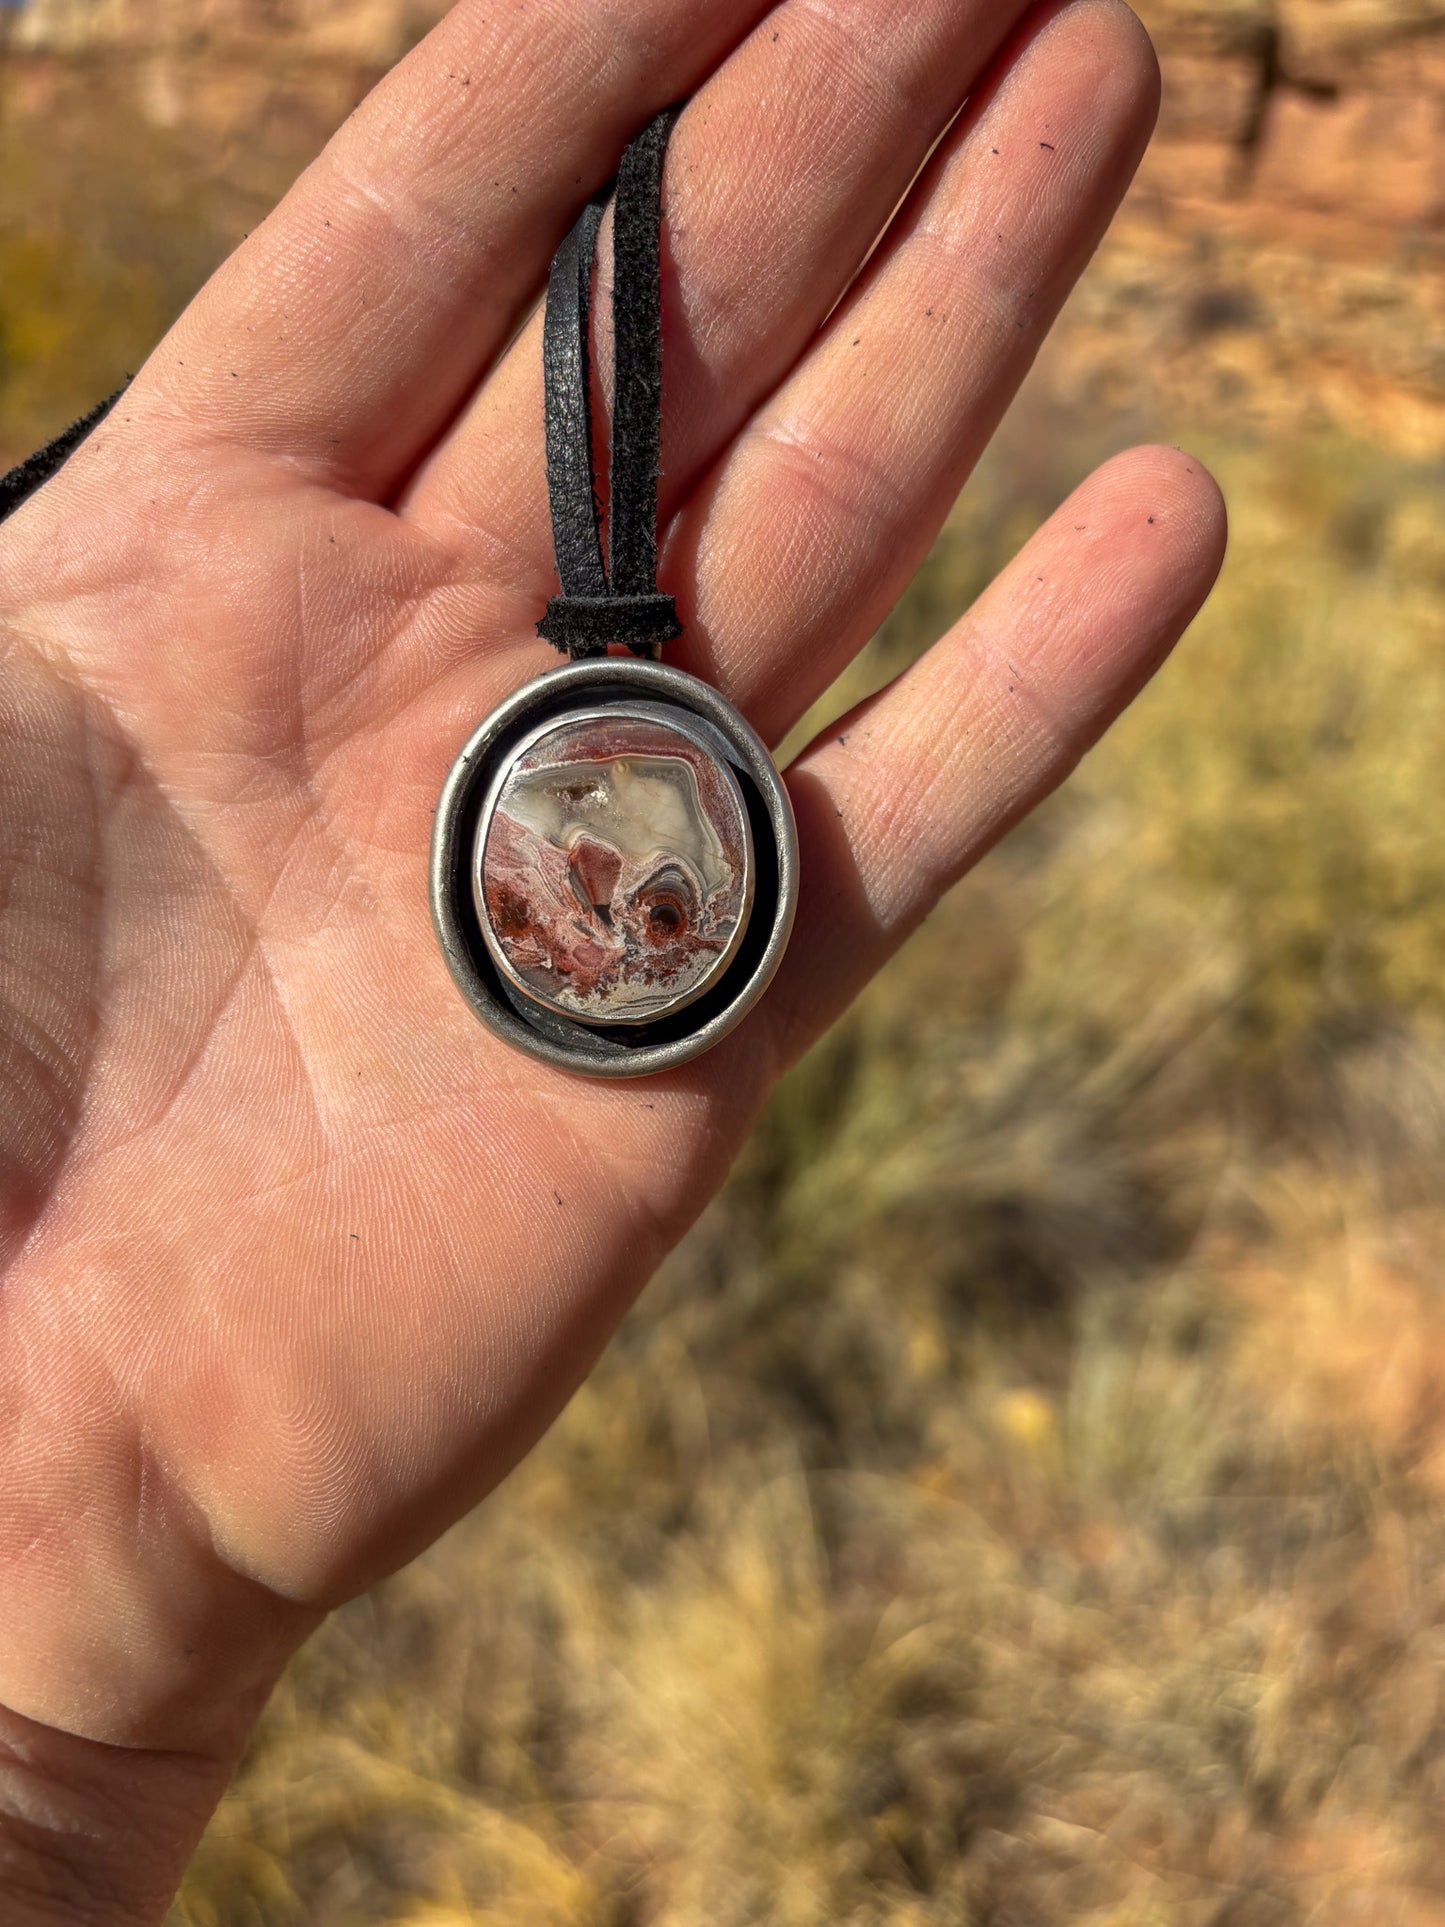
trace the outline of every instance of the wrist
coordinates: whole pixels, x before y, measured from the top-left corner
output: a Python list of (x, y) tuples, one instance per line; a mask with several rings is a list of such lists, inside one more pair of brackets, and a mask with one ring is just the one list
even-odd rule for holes
[(47, 1375), (4, 1374), (12, 1409), (3, 1436), (7, 1468), (0, 1526), (0, 1706), (41, 1727), (114, 1747), (220, 1756), (243, 1736), (287, 1661), (322, 1616), (230, 1565), (217, 1550), (213, 1525), (177, 1479), (166, 1474), (127, 1418), (107, 1413), (104, 1391), (76, 1344)]
[[(17, 1629), (6, 1613), (20, 1602), (0, 1597), (0, 1623), (7, 1624), (0, 1669), (13, 1680), (13, 1697), (0, 1699), (0, 1920), (8, 1927), (149, 1927), (164, 1920), (184, 1869), (239, 1760), (275, 1678), (316, 1616), (293, 1613), (285, 1636), (272, 1639), (243, 1649), (234, 1625), (224, 1637), (198, 1623), (157, 1642), (155, 1627), (95, 1626), (79, 1645), (66, 1645), (75, 1630), (73, 1614), (54, 1611), (45, 1639), (36, 1638), (40, 1601), (28, 1600)], [(51, 1722), (64, 1710), (109, 1735), (150, 1736), (124, 1744)], [(14, 1629), (30, 1636), (23, 1644), (8, 1637)]]
[(187, 1862), (238, 1760), (244, 1734), (220, 1754), (152, 1751), (113, 1747), (60, 1732), (0, 1708), (0, 1916), (8, 1927), (76, 1927), (104, 1922), (106, 1927), (148, 1927), (163, 1920)]
[(322, 1616), (277, 1602), (239, 1579), (221, 1587), (194, 1611), (171, 1611), (174, 1600), (150, 1598), (145, 1584), (118, 1600), (81, 1589), (66, 1597), (42, 1589), (25, 1595), (7, 1578), (0, 1586), (0, 1706), (44, 1728), (123, 1750), (215, 1754), (230, 1751), (238, 1734), (243, 1739), (288, 1660)]
[(163, 1920), (186, 1864), (287, 1660), (323, 1616), (229, 1566), (215, 1547), (213, 1529), (193, 1501), (118, 1422), (98, 1419), (73, 1347), (65, 1370), (36, 1386), (15, 1373), (5, 1441), (8, 1477), (0, 1517), (0, 1917), (5, 1927), (131, 1926)]

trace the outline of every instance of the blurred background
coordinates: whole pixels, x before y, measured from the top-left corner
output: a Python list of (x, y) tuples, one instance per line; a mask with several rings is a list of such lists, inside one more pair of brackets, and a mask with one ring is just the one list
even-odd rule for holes
[[(1445, 4), (1440, 0), (1142, 0), (1166, 69), (1165, 118), (1140, 184), (933, 557), (832, 708), (893, 673), (930, 641), (1095, 460), (1142, 436), (1187, 443), (1213, 465), (1231, 498), (1235, 542), (1221, 589), (1165, 675), (1067, 789), (960, 888), (846, 1024), (783, 1087), (721, 1202), (651, 1288), (589, 1387), (510, 1486), (416, 1567), (337, 1617), (292, 1668), (176, 1905), (177, 1927), (607, 1927), (969, 1923), (981, 1927), (1445, 1923), (1445, 545)], [(441, 11), (437, 0), (0, 0), (0, 462), (16, 458), (115, 385), (382, 69)]]

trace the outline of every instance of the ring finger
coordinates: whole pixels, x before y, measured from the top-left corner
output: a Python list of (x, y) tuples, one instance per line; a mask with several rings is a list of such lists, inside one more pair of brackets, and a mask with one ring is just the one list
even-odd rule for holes
[(995, 77), (937, 153), (862, 280), (797, 372), (766, 404), (675, 521), (664, 563), (679, 587), (688, 630), (677, 660), (726, 689), (768, 740), (777, 740), (840, 671), (886, 615), (923, 557), (1115, 212), (1151, 133), (1158, 102), (1158, 69), (1142, 27), (1121, 0), (1069, 0), (1035, 11)]

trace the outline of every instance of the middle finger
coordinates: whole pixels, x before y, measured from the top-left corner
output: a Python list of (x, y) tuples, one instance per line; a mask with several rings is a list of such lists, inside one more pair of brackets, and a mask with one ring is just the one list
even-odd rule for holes
[[(802, 352), (850, 282), (934, 144), (1025, 7), (1025, 0), (912, 0), (882, 8), (875, 0), (788, 0), (771, 12), (693, 101), (673, 136), (667, 167), (668, 242), (664, 272), (665, 380), (662, 511), (665, 516)], [(543, 417), (540, 313), (412, 486), (402, 508), (422, 525), (453, 534), (485, 533), (489, 559), (508, 554), (532, 574), (527, 591), (551, 574), (545, 471), (538, 425)]]

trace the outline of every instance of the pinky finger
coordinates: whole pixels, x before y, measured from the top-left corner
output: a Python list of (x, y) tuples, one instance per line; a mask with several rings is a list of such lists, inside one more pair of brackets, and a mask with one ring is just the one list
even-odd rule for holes
[(1010, 828), (1062, 783), (1156, 671), (1207, 598), (1222, 564), (1227, 521), (1220, 492), (1200, 463), (1179, 451), (1145, 447), (1116, 458), (1094, 474), (1040, 531), (965, 617), (912, 668), (804, 752), (788, 774), (802, 841), (803, 898), (794, 943), (765, 1009), (779, 1068), (793, 1060), (839, 1015), (946, 891)]

